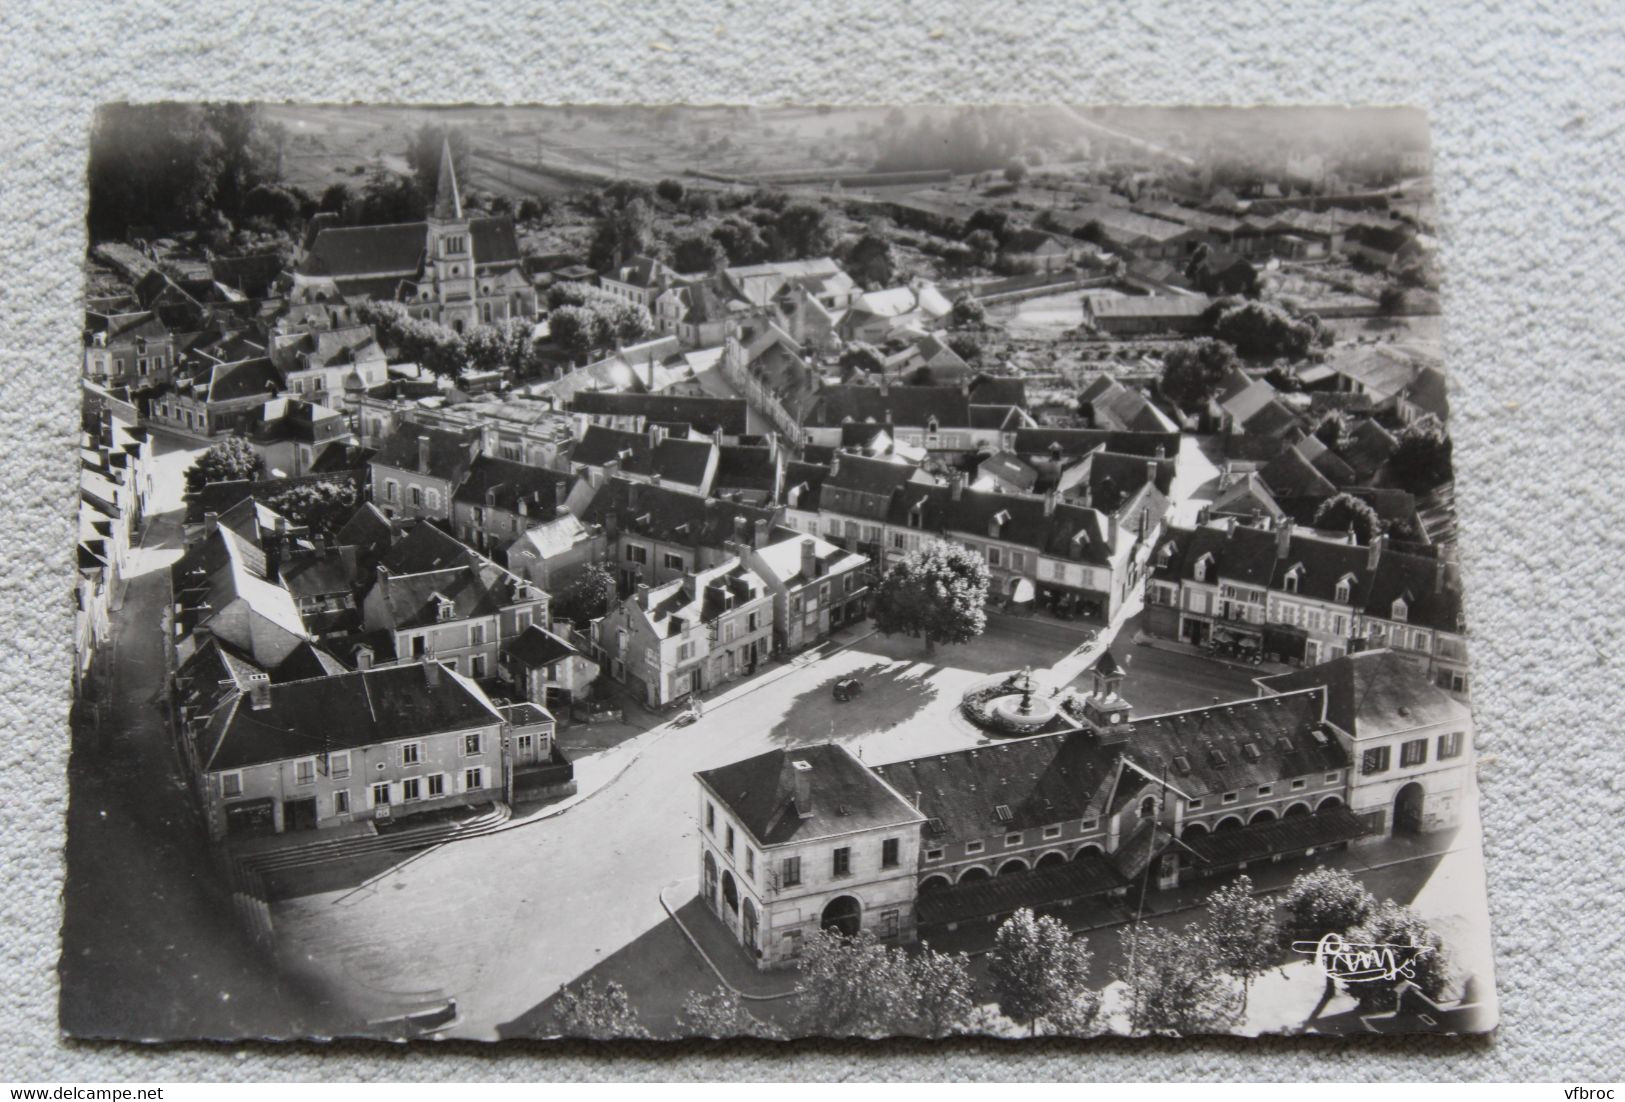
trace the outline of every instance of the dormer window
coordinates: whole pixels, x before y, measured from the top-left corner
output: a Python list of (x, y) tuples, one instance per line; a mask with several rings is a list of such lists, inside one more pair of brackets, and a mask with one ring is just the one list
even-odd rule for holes
[(1406, 622), (1408, 617), (1408, 605), (1402, 597), (1394, 600), (1391, 609), (1391, 618), (1396, 621), (1401, 622)]
[(933, 435), (939, 433), (939, 420), (934, 416), (927, 421), (927, 432)]
[(1349, 603), (1351, 598), (1352, 586), (1354, 579), (1352, 575), (1347, 575), (1337, 583), (1335, 594), (1335, 600), (1339, 603)]
[(1299, 592), (1299, 583), (1303, 573), (1303, 568), (1300, 564), (1296, 564), (1286, 572), (1283, 582), (1284, 588), (1287, 593), (1295, 594)]
[(437, 622), (445, 622), (454, 619), (456, 611), (455, 605), (451, 600), (437, 595), (436, 600), (437, 604), (436, 611)]
[(1210, 563), (1210, 556), (1204, 555), (1198, 559), (1194, 565), (1193, 572), (1193, 578), (1197, 581), (1206, 581), (1207, 577), (1208, 567)]

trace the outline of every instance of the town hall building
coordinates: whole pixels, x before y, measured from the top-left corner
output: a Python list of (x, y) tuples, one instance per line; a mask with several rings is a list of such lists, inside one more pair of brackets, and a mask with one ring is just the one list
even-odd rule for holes
[(701, 898), (760, 968), (792, 966), (809, 938), (823, 928), (897, 943), (976, 923), (996, 924), (1021, 906), (1044, 910), (1231, 873), (1257, 865), (1304, 858), (1394, 835), (1449, 829), (1471, 809), (1472, 727), (1469, 709), (1398, 655), (1376, 648), (1288, 674), (1257, 679), (1259, 697), (1157, 716), (1131, 718), (1121, 669), (1108, 650), (1094, 663), (1092, 692), (1062, 705), (1074, 728), (868, 767), (841, 744), (781, 749), (699, 773)]

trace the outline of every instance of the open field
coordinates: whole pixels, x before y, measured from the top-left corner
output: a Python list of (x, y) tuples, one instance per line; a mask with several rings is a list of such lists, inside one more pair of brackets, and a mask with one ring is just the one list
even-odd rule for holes
[(409, 134), (426, 123), (462, 128), (478, 137), (473, 146), (475, 185), (500, 193), (552, 195), (621, 177), (648, 181), (700, 172), (750, 177), (831, 170), (832, 162), (851, 172), (867, 172), (873, 159), (872, 135), (878, 133), (885, 111), (878, 108), (813, 108), (764, 111), (752, 108), (462, 107), (444, 109), (273, 104), (265, 107), (267, 117), (290, 128), (285, 164), (289, 182), (316, 192), (332, 183), (353, 180), (356, 166), (370, 167), (381, 159), (395, 171), (405, 169), (404, 151)]

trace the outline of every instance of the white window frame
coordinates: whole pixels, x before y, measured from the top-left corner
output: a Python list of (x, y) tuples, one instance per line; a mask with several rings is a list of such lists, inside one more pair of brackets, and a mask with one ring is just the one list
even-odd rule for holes
[(400, 749), (400, 758), (402, 766), (421, 764), (422, 758), (422, 743), (413, 741), (401, 744)]
[(426, 799), (442, 798), (446, 793), (446, 773), (429, 775), (425, 778), (427, 792)]
[(980, 854), (984, 852), (985, 848), (985, 843), (980, 840), (965, 842), (965, 853), (968, 855)]
[[(294, 763), (295, 781), (297, 785), (303, 786), (315, 784), (318, 773), (316, 759), (312, 758), (297, 759)], [(309, 776), (302, 776), (301, 772), (308, 768)]]
[[(390, 781), (374, 782), (368, 786), (368, 803), (370, 808), (376, 808), (382, 806), (390, 806), (393, 802), (393, 789)], [(378, 798), (378, 791), (381, 787), (384, 791), (384, 799), (380, 802)]]
[(1044, 840), (1052, 840), (1060, 837), (1062, 833), (1062, 827), (1058, 824), (1044, 827), (1042, 836)]
[[(462, 757), (481, 755), (484, 751), (483, 732), (476, 731), (464, 733), (462, 744)], [(472, 743), (473, 749), (469, 748)]]
[(346, 789), (340, 789), (333, 792), (334, 812), (335, 816), (351, 814), (350, 792)]
[(463, 775), (464, 791), (476, 791), (485, 788), (484, 777), (484, 766), (472, 766), (464, 769)]
[(332, 779), (343, 779), (349, 777), (351, 770), (351, 753), (347, 751), (337, 751), (330, 754), (329, 761), (329, 774)]
[[(229, 799), (240, 797), (243, 793), (243, 778), (242, 771), (236, 770), (220, 774), (220, 779), (222, 798)], [(235, 791), (231, 791), (234, 786)]]

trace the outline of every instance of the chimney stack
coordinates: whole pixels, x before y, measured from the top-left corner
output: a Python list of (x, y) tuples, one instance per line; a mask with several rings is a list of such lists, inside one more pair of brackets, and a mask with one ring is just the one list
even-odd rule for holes
[(440, 683), (441, 668), (438, 662), (432, 658), (424, 657), (423, 663), (426, 685), (431, 688), (437, 688)]
[(950, 473), (949, 483), (950, 495), (951, 500), (958, 501), (962, 499), (965, 481), (964, 472), (955, 470)]
[(430, 453), (431, 447), (430, 440), (426, 434), (419, 436), (417, 441), (418, 451), (418, 470), (422, 473), (428, 473), (430, 466)]
[(805, 537), (800, 544), (801, 572), (804, 579), (812, 579), (818, 577), (818, 564), (815, 539)]
[(1158, 463), (1154, 460), (1148, 460), (1146, 464), (1146, 480), (1149, 485), (1155, 487), (1158, 479), (1159, 467)]
[(1442, 559), (1436, 559), (1435, 564), (1435, 574), (1434, 585), (1435, 593), (1442, 593), (1445, 587), (1446, 575), (1446, 562)]
[(1058, 491), (1052, 487), (1044, 493), (1044, 516), (1050, 516), (1054, 514), (1058, 501)]
[(260, 711), (269, 708), (271, 683), (268, 674), (257, 672), (248, 675), (248, 688), (251, 710)]
[(794, 798), (797, 814), (802, 819), (808, 819), (812, 816), (811, 793), (811, 765), (807, 760), (798, 759), (791, 762), (794, 790)]
[(1287, 556), (1290, 551), (1290, 541), (1295, 525), (1291, 519), (1284, 519), (1276, 532), (1276, 557), (1281, 558)]
[(1386, 534), (1379, 534), (1374, 536), (1369, 545), (1366, 566), (1368, 570), (1376, 570), (1380, 557), (1385, 549), (1388, 538)]

